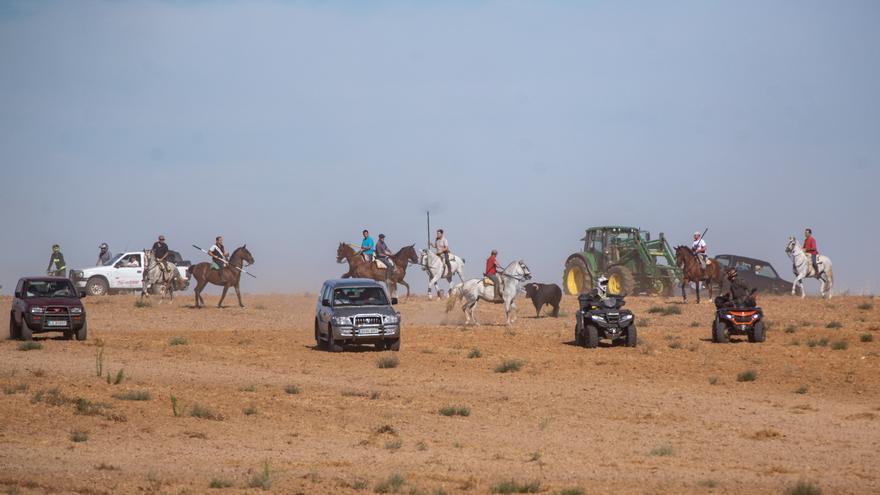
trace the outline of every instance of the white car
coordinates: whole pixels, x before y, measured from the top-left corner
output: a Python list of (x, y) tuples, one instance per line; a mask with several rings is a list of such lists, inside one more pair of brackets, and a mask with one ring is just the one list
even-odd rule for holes
[[(70, 277), (79, 291), (84, 289), (90, 296), (105, 295), (115, 292), (134, 291), (141, 291), (143, 287), (144, 255), (143, 251), (134, 251), (115, 255), (112, 259), (102, 266), (98, 266), (81, 270), (71, 270)], [(183, 290), (189, 286), (188, 269), (190, 263), (181, 259), (179, 253), (170, 250), (168, 260), (175, 264), (182, 278), (185, 282), (183, 287), (175, 287), (175, 290)]]

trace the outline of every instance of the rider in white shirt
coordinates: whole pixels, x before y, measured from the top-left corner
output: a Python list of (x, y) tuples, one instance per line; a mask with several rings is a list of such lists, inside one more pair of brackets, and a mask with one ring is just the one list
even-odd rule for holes
[(448, 240), (445, 237), (444, 229), (438, 229), (436, 232), (436, 237), (434, 245), (437, 254), (444, 262), (447, 268), (447, 279), (450, 283), (452, 279), (452, 269), (449, 257), (450, 255)]
[(704, 241), (700, 232), (694, 232), (694, 240), (692, 244), (692, 250), (693, 254), (697, 257), (700, 262), (702, 270), (705, 270), (706, 268), (708, 256), (707, 255), (707, 245), (705, 241)]

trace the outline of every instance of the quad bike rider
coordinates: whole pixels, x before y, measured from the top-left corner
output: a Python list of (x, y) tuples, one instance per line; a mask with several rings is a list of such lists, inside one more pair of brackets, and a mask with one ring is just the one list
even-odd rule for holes
[(712, 341), (716, 343), (724, 343), (729, 342), (729, 335), (747, 335), (749, 342), (764, 342), (766, 338), (766, 330), (764, 322), (762, 309), (756, 305), (755, 295), (756, 289), (751, 289), (738, 278), (737, 270), (732, 267), (725, 272), (731, 287), (726, 294), (715, 299), (716, 313), (712, 328)]

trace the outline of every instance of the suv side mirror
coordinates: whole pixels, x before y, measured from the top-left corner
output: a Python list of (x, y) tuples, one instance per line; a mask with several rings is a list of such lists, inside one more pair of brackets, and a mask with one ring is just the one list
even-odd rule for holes
[(325, 299), (327, 298), (323, 299), (322, 300), (321, 302), (322, 306), (330, 306), (330, 302), (329, 299)]
[(392, 297), (391, 300), (391, 305), (397, 305), (398, 303), (398, 298), (394, 297)]

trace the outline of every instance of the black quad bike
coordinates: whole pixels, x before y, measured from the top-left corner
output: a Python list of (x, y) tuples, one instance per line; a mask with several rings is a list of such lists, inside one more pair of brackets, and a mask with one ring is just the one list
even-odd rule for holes
[(719, 306), (716, 311), (716, 316), (712, 328), (712, 342), (717, 343), (728, 343), (730, 335), (746, 335), (749, 342), (754, 343), (764, 342), (766, 338), (766, 332), (762, 309), (756, 306), (746, 307), (729, 307)]
[(635, 347), (638, 341), (634, 315), (631, 311), (621, 309), (625, 304), (624, 295), (611, 295), (604, 299), (599, 298), (595, 291), (588, 294), (582, 294), (578, 297), (580, 308), (576, 316), (575, 341), (577, 345), (589, 348), (598, 348), (600, 338), (610, 339), (614, 342), (623, 341), (627, 347)]

